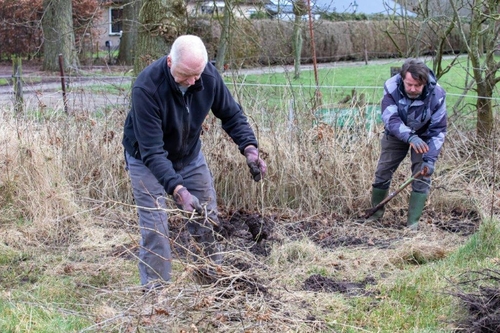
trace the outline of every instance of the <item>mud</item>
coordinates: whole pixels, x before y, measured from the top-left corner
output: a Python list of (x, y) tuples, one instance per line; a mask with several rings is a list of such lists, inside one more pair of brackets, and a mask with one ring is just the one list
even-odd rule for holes
[[(392, 217), (381, 221), (369, 222), (370, 227), (382, 231), (378, 233), (367, 233), (361, 229), (369, 223), (362, 220), (343, 220), (334, 215), (300, 219), (280, 216), (276, 214), (271, 214), (264, 216), (258, 213), (242, 210), (223, 210), (218, 214), (221, 225), (217, 233), (217, 238), (224, 246), (225, 251), (237, 250), (247, 251), (256, 256), (266, 257), (270, 255), (272, 246), (275, 242), (281, 243), (284, 239), (291, 241), (298, 240), (306, 237), (319, 246), (328, 249), (361, 247), (383, 249), (391, 249), (401, 238), (401, 232), (406, 228), (404, 224), (394, 222)], [(446, 216), (432, 211), (424, 213), (421, 224), (426, 224), (447, 232), (464, 236), (472, 235), (478, 228), (481, 220), (478, 212), (470, 211), (453, 210)], [(193, 239), (185, 227), (185, 219), (180, 216), (171, 216), (169, 222), (170, 236), (174, 255), (180, 258), (187, 256)], [(138, 252), (138, 244), (128, 244), (113, 249), (111, 255), (135, 259)], [(249, 262), (233, 262), (232, 265), (242, 271), (249, 270)]]
[(336, 292), (344, 294), (350, 296), (367, 296), (373, 294), (373, 292), (367, 291), (366, 288), (367, 285), (372, 285), (376, 284), (376, 280), (372, 277), (368, 277), (363, 280), (359, 282), (339, 281), (319, 275), (319, 274), (312, 275), (304, 281), (303, 288), (304, 290), (322, 292)]

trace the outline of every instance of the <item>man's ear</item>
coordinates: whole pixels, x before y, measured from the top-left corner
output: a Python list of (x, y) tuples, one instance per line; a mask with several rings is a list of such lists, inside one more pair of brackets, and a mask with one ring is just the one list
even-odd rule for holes
[(167, 58), (167, 65), (170, 69), (171, 67), (171, 65), (172, 63), (170, 55), (168, 55)]

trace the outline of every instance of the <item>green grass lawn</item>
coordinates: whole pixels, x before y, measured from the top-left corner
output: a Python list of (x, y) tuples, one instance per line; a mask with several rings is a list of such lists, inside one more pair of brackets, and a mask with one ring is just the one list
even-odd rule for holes
[[(348, 66), (340, 66), (329, 68), (319, 68), (318, 73), (319, 90), (321, 91), (323, 104), (328, 105), (339, 104), (347, 95), (351, 96), (354, 90), (359, 95), (364, 94), (368, 104), (378, 104), (383, 96), (383, 84), (390, 76), (391, 67), (402, 65), (397, 63), (391, 63), (377, 64), (373, 63), (368, 65)], [(268, 107), (279, 106), (283, 101), (283, 96), (295, 97), (300, 96), (312, 99), (317, 88), (313, 70), (302, 70), (299, 79), (293, 79), (293, 72), (266, 74), (240, 75), (236, 77), (226, 77), (226, 82), (241, 84), (243, 90), (254, 91), (247, 94), (253, 96), (260, 91), (269, 95)], [(448, 93), (447, 103), (449, 109), (454, 106), (462, 94), (467, 82), (467, 59), (465, 57), (459, 59), (451, 70), (439, 79), (439, 83)], [(475, 92), (469, 90), (463, 103), (474, 103)], [(443, 61), (443, 68), (449, 64), (450, 59)], [(428, 66), (432, 68), (432, 62), (427, 62)]]

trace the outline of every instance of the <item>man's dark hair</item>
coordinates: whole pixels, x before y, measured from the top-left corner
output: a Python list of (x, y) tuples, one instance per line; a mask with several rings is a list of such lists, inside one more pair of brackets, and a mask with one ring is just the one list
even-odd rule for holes
[(408, 58), (404, 63), (402, 67), (400, 73), (403, 80), (408, 72), (409, 72), (415, 80), (424, 85), (427, 84), (430, 71), (423, 61), (413, 58)]

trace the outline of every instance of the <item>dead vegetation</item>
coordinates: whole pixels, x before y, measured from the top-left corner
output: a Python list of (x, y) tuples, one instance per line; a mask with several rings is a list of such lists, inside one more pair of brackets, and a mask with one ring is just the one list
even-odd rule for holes
[(460, 324), (459, 329), (463, 332), (468, 332), (472, 333), (481, 332), (498, 332), (500, 329), (500, 271), (496, 270), (486, 269), (482, 271), (472, 271), (462, 276), (462, 280), (456, 288), (460, 290), (453, 295), (458, 297), (466, 309), (467, 314)]
[[(183, 218), (179, 215), (171, 220), (172, 239), (176, 255), (174, 279), (158, 293), (144, 294), (138, 286), (125, 286), (117, 281), (109, 281), (101, 285), (95, 285), (96, 281), (80, 287), (99, 289), (95, 297), (106, 304), (105, 309), (99, 309), (99, 316), (93, 329), (127, 331), (141, 328), (151, 332), (160, 331), (168, 327), (177, 332), (231, 332), (240, 330), (249, 332), (292, 331), (330, 331), (336, 327), (324, 319), (324, 308), (341, 306), (341, 297), (365, 298), (366, 302), (376, 304), (380, 294), (379, 283), (405, 269), (405, 264), (416, 264), (440, 260), (463, 241), (463, 237), (450, 235), (430, 225), (425, 226), (422, 233), (391, 229), (348, 221), (334, 222), (331, 216), (319, 216), (302, 220), (296, 216), (273, 214), (267, 216), (240, 210), (223, 212), (221, 216), (225, 228), (220, 237), (225, 255), (224, 265), (216, 266), (204, 260), (193, 261), (188, 232), (183, 227)], [(110, 261), (136, 263), (137, 245), (133, 242), (116, 246), (109, 253)], [(323, 243), (318, 235), (327, 233), (342, 240), (338, 243)], [(212, 268), (216, 275), (205, 275), (206, 268)], [(71, 274), (65, 269), (61, 274)], [(255, 234), (263, 236), (256, 240)], [(342, 331), (340, 323), (337, 330)], [(360, 235), (372, 235), (364, 238)]]

